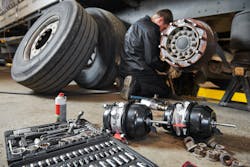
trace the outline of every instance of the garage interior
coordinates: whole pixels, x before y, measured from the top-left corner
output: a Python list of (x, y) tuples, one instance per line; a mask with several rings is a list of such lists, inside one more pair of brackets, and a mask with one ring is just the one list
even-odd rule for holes
[[(249, 26), (250, 3), (246, 0), (238, 2), (217, 0), (205, 3), (201, 1), (193, 0), (190, 8), (186, 8), (189, 4), (185, 1), (176, 1), (124, 0), (118, 4), (116, 0), (105, 3), (97, 0), (91, 1), (71, 0), (38, 2), (29, 0), (11, 1), (0, 0), (0, 83), (0, 167), (14, 166), (73, 166), (106, 167), (110, 166), (145, 167), (178, 167), (209, 167), (215, 166), (250, 167), (250, 87), (249, 35), (245, 35)], [(123, 99), (120, 95), (122, 81), (118, 77), (124, 38), (126, 32), (129, 26), (145, 15), (151, 15), (163, 6), (169, 7), (173, 11), (175, 20), (168, 28), (161, 33), (159, 48), (161, 53), (160, 59), (169, 65), (169, 70), (165, 77), (167, 85), (171, 88), (173, 94), (172, 98), (146, 98), (138, 96), (130, 96), (130, 100)], [(97, 146), (99, 141), (98, 135), (105, 137), (115, 142), (113, 152), (110, 145), (111, 153), (106, 158), (102, 157), (101, 152)], [(57, 98), (61, 98), (60, 91), (64, 94), (66, 99), (64, 104), (57, 104)], [(66, 121), (62, 121), (64, 110), (66, 114)], [(43, 131), (38, 130), (47, 127), (54, 127)], [(88, 120), (90, 124), (85, 125), (84, 119)], [(121, 149), (115, 150), (117, 144)], [(65, 103), (67, 108), (61, 108)], [(16, 15), (20, 9), (20, 16)], [(40, 10), (39, 5), (44, 5)], [(84, 112), (80, 118), (80, 112)], [(85, 126), (89, 129), (85, 132)], [(3, 5), (7, 7), (4, 11)]]
[[(4, 136), (4, 131), (12, 129), (16, 129), (55, 122), (56, 118), (54, 111), (54, 96), (49, 96), (29, 95), (31, 90), (14, 82), (11, 78), (9, 68), (1, 68), (1, 103), (1, 119), (0, 123), (1, 135), (0, 139), (1, 143), (0, 147), (1, 161), (0, 166), (7, 166)], [(187, 151), (183, 142), (183, 138), (177, 137), (159, 128), (157, 133), (150, 133), (145, 139), (136, 141), (129, 141), (129, 146), (160, 166), (182, 166), (187, 160), (198, 166), (224, 166), (218, 162), (212, 162), (204, 158), (199, 158)], [(223, 145), (239, 160), (250, 163), (250, 130), (249, 126), (250, 121), (248, 112), (240, 110), (222, 107), (219, 107), (216, 103), (201, 99), (197, 99), (200, 103), (208, 105), (216, 112), (219, 122), (232, 123), (238, 126), (236, 128), (218, 127), (224, 135), (217, 135), (216, 139), (218, 143)], [(67, 117), (74, 120), (80, 111), (84, 111), (84, 118), (100, 127), (102, 126), (103, 104), (124, 101), (119, 95), (118, 93), (105, 93), (89, 94), (84, 90), (79, 90), (78, 86), (73, 83), (65, 89), (67, 90)], [(156, 117), (155, 118), (160, 120), (162, 118)], [(11, 94), (11, 92), (18, 93), (16, 94)]]

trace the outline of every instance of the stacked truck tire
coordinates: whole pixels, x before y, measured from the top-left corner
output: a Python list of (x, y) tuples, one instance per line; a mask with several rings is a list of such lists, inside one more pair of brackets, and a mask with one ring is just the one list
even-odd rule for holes
[(119, 63), (119, 58), (122, 53), (122, 47), (124, 35), (126, 31), (125, 27), (122, 22), (111, 13), (102, 9), (94, 8), (85, 9), (75, 1), (64, 1), (49, 8), (46, 13), (39, 17), (25, 35), (16, 52), (14, 58), (11, 73), (13, 79), (19, 83), (31, 89), (37, 93), (54, 93), (59, 91), (68, 85), (71, 81), (75, 80), (80, 87), (96, 89), (106, 88), (112, 85), (117, 75), (117, 67)]

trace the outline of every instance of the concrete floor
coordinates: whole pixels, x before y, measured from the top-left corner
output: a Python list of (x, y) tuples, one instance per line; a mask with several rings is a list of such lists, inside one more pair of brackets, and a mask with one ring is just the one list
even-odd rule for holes
[[(0, 167), (7, 166), (5, 151), (4, 135), (4, 131), (19, 128), (50, 123), (55, 121), (54, 108), (54, 97), (33, 95), (27, 95), (32, 91), (16, 83), (10, 78), (10, 69), (4, 67), (0, 67)], [(161, 167), (172, 167), (181, 166), (185, 161), (189, 161), (201, 167), (223, 166), (218, 162), (211, 162), (204, 158), (197, 158), (185, 150), (182, 139), (170, 135), (159, 129), (158, 134), (150, 134), (145, 140), (139, 141), (130, 141), (129, 145), (137, 151), (160, 166)], [(224, 134), (221, 136), (216, 136), (217, 141), (231, 151), (234, 156), (240, 160), (250, 163), (250, 114), (249, 112), (226, 108), (219, 107), (214, 103), (209, 103), (205, 101), (199, 102), (210, 105), (216, 112), (218, 122), (232, 123), (237, 125), (237, 129), (220, 127), (220, 129)], [(85, 111), (84, 117), (91, 122), (102, 126), (102, 115), (104, 111), (102, 107), (104, 103), (111, 103), (117, 101), (122, 101), (118, 94), (84, 94), (82, 90), (73, 85), (71, 85), (66, 93), (68, 99), (67, 104), (68, 118), (76, 118), (78, 112), (82, 110)], [(21, 93), (19, 94), (10, 94), (13, 93)]]

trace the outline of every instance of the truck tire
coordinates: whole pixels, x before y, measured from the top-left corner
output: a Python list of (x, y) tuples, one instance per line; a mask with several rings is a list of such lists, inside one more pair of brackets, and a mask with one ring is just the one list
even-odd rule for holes
[(12, 78), (19, 83), (32, 89), (38, 93), (53, 93), (58, 91), (68, 85), (86, 64), (93, 51), (94, 47), (97, 42), (98, 30), (96, 23), (85, 11), (81, 6), (74, 1), (64, 1), (53, 6), (33, 24), (22, 40), (15, 54), (13, 62), (12, 71), (11, 69)]
[(232, 23), (231, 32), (231, 40), (230, 42), (231, 48), (237, 51), (250, 51), (250, 39), (248, 33), (249, 35), (250, 19), (250, 10), (246, 10), (236, 14), (233, 19)]
[(111, 13), (106, 11), (106, 14), (112, 22), (113, 26), (114, 24), (114, 29), (116, 33), (115, 39), (116, 43), (115, 44), (115, 55), (112, 60), (112, 61), (114, 64), (113, 66), (109, 66), (109, 68), (104, 77), (103, 76), (102, 84), (97, 88), (101, 89), (113, 86), (114, 82), (117, 79), (115, 78), (119, 78), (119, 68), (121, 59), (121, 55), (124, 54), (123, 48), (125, 35), (127, 30), (127, 29), (124, 23)]
[(99, 29), (99, 34), (98, 43), (96, 46), (95, 52), (92, 56), (92, 59), (88, 65), (84, 68), (82, 70), (77, 76), (75, 80), (79, 86), (85, 88), (98, 89), (102, 89), (112, 85), (117, 75), (117, 64), (119, 64), (119, 59), (122, 52), (123, 41), (126, 29), (122, 22), (111, 13), (102, 9), (96, 8), (87, 8), (86, 10), (88, 14), (89, 14), (93, 17), (97, 24)]

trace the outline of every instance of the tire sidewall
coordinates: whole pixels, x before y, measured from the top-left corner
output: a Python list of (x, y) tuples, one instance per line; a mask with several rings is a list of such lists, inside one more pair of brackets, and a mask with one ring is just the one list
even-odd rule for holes
[(90, 67), (85, 67), (81, 72), (76, 78), (76, 82), (77, 82), (79, 86), (86, 88), (92, 88), (99, 84), (106, 72), (109, 66), (113, 66), (112, 65), (113, 58), (115, 54), (115, 49), (113, 49), (112, 42), (115, 41), (115, 36), (111, 33), (114, 32), (114, 31), (112, 23), (110, 22), (101, 9), (95, 8), (88, 8), (87, 7), (86, 12), (92, 16), (96, 22), (98, 26), (99, 32), (98, 43), (96, 46), (96, 55), (95, 59), (93, 63)]
[[(65, 40), (67, 40), (67, 36), (69, 33), (74, 23), (77, 12), (77, 7), (76, 3), (73, 3), (69, 1), (65, 1), (58, 4), (52, 7), (34, 23), (24, 37), (19, 46), (14, 57), (12, 71), (11, 71), (13, 79), (19, 82), (24, 81), (36, 74), (39, 71), (51, 60), (61, 47)], [(54, 35), (45, 48), (42, 49), (40, 53), (28, 61), (24, 59), (24, 53), (25, 49), (36, 32), (39, 27), (44, 26), (44, 23), (54, 17), (58, 17), (59, 21), (58, 27)], [(52, 61), (57, 61), (56, 59)]]

